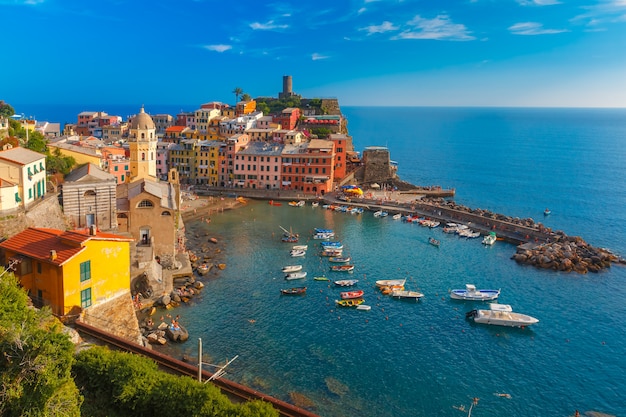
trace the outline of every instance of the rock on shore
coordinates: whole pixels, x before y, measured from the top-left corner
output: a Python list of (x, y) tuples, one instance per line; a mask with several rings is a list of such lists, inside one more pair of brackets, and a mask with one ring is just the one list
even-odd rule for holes
[(590, 272), (597, 272), (610, 267), (612, 263), (624, 263), (624, 260), (605, 249), (593, 247), (587, 243), (580, 237), (565, 237), (557, 242), (542, 244), (531, 248), (527, 245), (519, 245), (516, 252), (512, 257), (517, 263), (533, 265), (540, 268), (566, 272), (575, 272), (583, 274)]

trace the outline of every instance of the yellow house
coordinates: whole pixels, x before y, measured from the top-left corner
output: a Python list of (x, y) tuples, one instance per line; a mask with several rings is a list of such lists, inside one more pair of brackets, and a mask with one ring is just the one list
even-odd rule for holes
[(62, 156), (74, 157), (76, 163), (75, 166), (78, 166), (90, 163), (102, 168), (103, 168), (103, 162), (102, 155), (99, 149), (91, 148), (93, 147), (80, 146), (67, 143), (57, 142), (59, 143), (50, 143), (47, 145), (53, 155), (57, 149)]
[(37, 307), (48, 305), (54, 314), (61, 317), (78, 315), (81, 311), (95, 305), (102, 303), (130, 290), (130, 238), (98, 231), (95, 226), (85, 230), (65, 231), (41, 228), (29, 228), (0, 243), (0, 247), (4, 252), (6, 263), (13, 266), (14, 273), (19, 278), (21, 286), (26, 289)]

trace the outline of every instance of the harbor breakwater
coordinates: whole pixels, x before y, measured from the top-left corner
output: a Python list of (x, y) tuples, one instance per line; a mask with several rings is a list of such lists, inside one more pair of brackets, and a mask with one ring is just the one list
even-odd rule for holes
[[(403, 187), (404, 191), (390, 192), (372, 189), (364, 191), (363, 197), (347, 196), (340, 192), (327, 194), (320, 198), (327, 204), (341, 204), (361, 207), (372, 212), (380, 210), (408, 215), (418, 215), (445, 223), (451, 222), (465, 225), (485, 235), (494, 231), (498, 238), (518, 246), (515, 253), (510, 257), (518, 263), (556, 271), (581, 273), (598, 272), (615, 264), (626, 264), (626, 260), (607, 249), (592, 246), (581, 237), (568, 235), (563, 231), (556, 231), (531, 218), (520, 218), (492, 212), (485, 209), (464, 206), (444, 197), (448, 197), (450, 190), (440, 189), (441, 196), (433, 189), (428, 195), (418, 194), (420, 187)], [(242, 188), (234, 189), (215, 189), (200, 191), (205, 195), (216, 195), (225, 194), (263, 200), (278, 200), (287, 201), (296, 199), (308, 201), (319, 200), (314, 196), (304, 195), (295, 191), (255, 190)]]
[(594, 247), (579, 237), (568, 236), (564, 231), (555, 231), (530, 218), (522, 219), (491, 212), (483, 209), (473, 209), (439, 197), (417, 199), (410, 203), (372, 201), (370, 205), (365, 201), (359, 204), (371, 210), (379, 210), (396, 211), (405, 214), (416, 214), (443, 222), (451, 222), (464, 224), (484, 234), (494, 232), (501, 239), (517, 245), (517, 251), (511, 258), (519, 263), (556, 271), (584, 273), (601, 271), (615, 263), (626, 264), (626, 260), (614, 254), (608, 249)]

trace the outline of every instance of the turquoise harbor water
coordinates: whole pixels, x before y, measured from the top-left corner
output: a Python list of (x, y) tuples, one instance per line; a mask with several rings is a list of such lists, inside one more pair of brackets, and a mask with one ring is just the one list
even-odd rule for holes
[[(516, 248), (501, 241), (486, 249), (478, 239), (468, 240), (387, 218), (377, 219), (369, 213), (356, 216), (313, 208), (272, 207), (264, 202), (252, 202), (243, 208), (212, 217), (212, 222), (187, 224), (191, 247), (213, 236), (226, 243), (227, 268), (215, 279), (208, 280), (202, 295), (176, 312), (190, 332), (190, 341), (174, 348), (174, 354), (197, 354), (197, 337), (203, 338), (205, 360), (215, 364), (239, 354), (226, 377), (290, 402), (289, 392), (298, 392), (315, 402), (314, 412), (329, 417), (352, 415), (408, 417), (466, 415), (474, 397), (480, 398), (471, 416), (567, 416), (592, 410), (620, 416), (626, 415), (626, 330), (626, 268), (617, 265), (604, 273), (583, 275), (556, 273), (519, 265), (509, 259)], [(455, 187), (457, 203), (519, 217), (531, 217), (570, 235), (580, 235), (590, 243), (626, 255), (626, 110), (345, 108), (356, 149), (372, 145), (387, 145), (403, 179), (417, 184)], [(500, 301), (541, 320), (537, 325), (523, 330), (473, 324), (465, 320), (465, 313), (479, 304), (449, 300), (448, 290), (473, 283), (482, 288), (502, 288)], [(289, 258), (290, 245), (280, 242), (281, 227), (291, 227), (307, 241), (314, 227), (333, 228), (357, 267), (353, 274), (331, 273), (326, 260), (317, 256), (318, 241), (310, 240), (306, 258)], [(333, 305), (341, 290), (312, 278), (318, 275), (356, 278), (372, 311), (340, 310)], [(426, 295), (419, 303), (395, 300), (380, 294), (374, 287), (375, 280), (407, 277), (407, 289), (419, 289)], [(302, 263), (309, 276), (304, 280), (285, 282), (281, 269), (284, 265)], [(279, 289), (307, 285), (306, 296), (280, 296)], [(344, 394), (334, 394), (327, 388), (329, 377), (344, 385)], [(426, 243), (431, 235), (442, 241), (438, 249)], [(552, 216), (542, 218), (545, 207), (552, 209)]]

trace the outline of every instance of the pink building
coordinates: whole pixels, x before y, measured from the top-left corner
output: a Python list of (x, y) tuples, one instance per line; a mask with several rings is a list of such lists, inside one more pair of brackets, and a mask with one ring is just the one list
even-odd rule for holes
[(236, 153), (234, 163), (235, 163), (233, 172), (235, 181), (235, 186), (239, 187), (257, 189), (280, 189), (281, 177), (281, 156), (284, 145), (259, 142), (250, 142), (246, 148)]
[(227, 140), (225, 166), (222, 167), (223, 170), (225, 186), (235, 186), (234, 168), (235, 164), (235, 157), (238, 152), (246, 148), (250, 140), (248, 134), (242, 133), (231, 136)]

